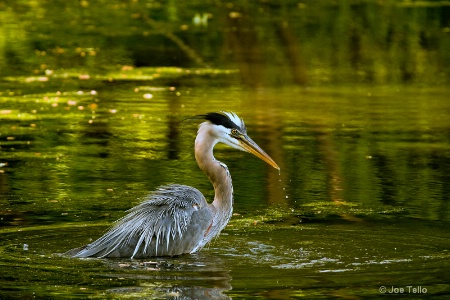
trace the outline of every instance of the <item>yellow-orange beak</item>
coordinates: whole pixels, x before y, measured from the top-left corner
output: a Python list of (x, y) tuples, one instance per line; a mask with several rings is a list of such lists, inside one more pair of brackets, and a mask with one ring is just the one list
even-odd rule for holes
[(246, 135), (241, 135), (239, 141), (240, 146), (246, 151), (253, 154), (273, 167), (279, 170), (281, 169), (279, 167), (272, 158), (262, 149), (249, 137)]

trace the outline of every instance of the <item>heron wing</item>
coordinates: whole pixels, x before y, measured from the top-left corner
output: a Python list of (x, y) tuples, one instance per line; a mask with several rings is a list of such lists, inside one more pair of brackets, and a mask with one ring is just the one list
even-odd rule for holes
[(180, 185), (169, 185), (161, 187), (153, 193), (143, 202), (130, 210), (128, 214), (116, 222), (104, 235), (94, 242), (86, 246), (75, 254), (71, 253), (75, 257), (129, 257), (133, 258), (158, 256), (177, 255), (191, 252), (203, 238), (205, 233), (212, 222), (213, 214), (202, 194), (196, 189), (188, 186)]

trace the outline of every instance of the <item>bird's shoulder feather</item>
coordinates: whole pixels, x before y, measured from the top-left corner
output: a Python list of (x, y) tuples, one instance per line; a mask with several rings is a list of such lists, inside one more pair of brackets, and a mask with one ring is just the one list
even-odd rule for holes
[(203, 237), (204, 232), (212, 219), (212, 213), (203, 195), (195, 188), (183, 185), (174, 184), (161, 187), (151, 194), (142, 202), (129, 210), (127, 215), (120, 219), (100, 238), (79, 251), (74, 257), (88, 257), (92, 256), (101, 257), (146, 257), (166, 255), (172, 256), (190, 252)]

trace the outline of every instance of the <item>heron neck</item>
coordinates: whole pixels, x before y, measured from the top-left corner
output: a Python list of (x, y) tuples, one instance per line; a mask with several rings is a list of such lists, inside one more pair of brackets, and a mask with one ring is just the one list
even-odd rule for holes
[(215, 191), (215, 196), (212, 204), (216, 210), (217, 214), (222, 215), (223, 221), (220, 223), (225, 222), (221, 227), (221, 229), (225, 226), (232, 214), (233, 196), (233, 192), (232, 181), (227, 166), (214, 158), (213, 153), (213, 149), (218, 140), (214, 138), (209, 134), (204, 132), (200, 129), (195, 142), (195, 156), (200, 169), (206, 174), (213, 186)]

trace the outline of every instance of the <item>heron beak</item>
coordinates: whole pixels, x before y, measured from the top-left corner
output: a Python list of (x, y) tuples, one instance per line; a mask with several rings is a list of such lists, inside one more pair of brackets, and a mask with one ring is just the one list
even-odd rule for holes
[(256, 156), (278, 170), (280, 170), (280, 168), (271, 157), (254, 142), (251, 138), (246, 135), (242, 135), (240, 140), (239, 138), (240, 145), (244, 150)]

